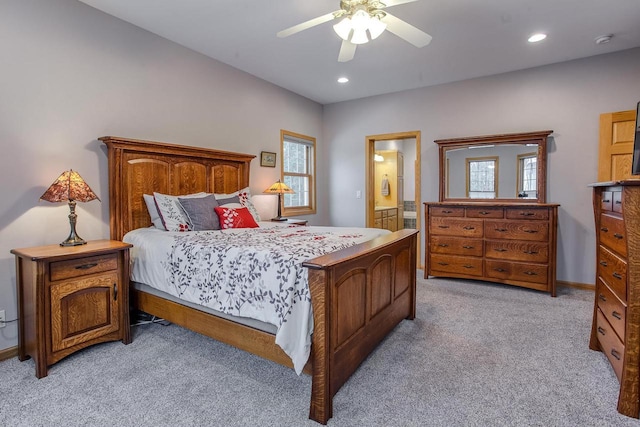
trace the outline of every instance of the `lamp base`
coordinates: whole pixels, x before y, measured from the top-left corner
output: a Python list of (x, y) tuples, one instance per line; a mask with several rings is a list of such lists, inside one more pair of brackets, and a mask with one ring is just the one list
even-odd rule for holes
[(87, 244), (87, 241), (77, 236), (74, 237), (76, 238), (71, 238), (71, 236), (64, 241), (60, 243), (60, 246), (65, 246), (63, 247), (72, 246), (77, 246), (85, 244)]
[(281, 216), (273, 218), (272, 217), (271, 221), (276, 222), (280, 222), (287, 221), (287, 218), (285, 217), (279, 217)]

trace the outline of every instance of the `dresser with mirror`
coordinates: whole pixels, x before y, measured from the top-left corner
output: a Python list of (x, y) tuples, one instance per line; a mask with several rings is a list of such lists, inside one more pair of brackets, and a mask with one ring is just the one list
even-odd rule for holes
[(464, 278), (500, 283), (534, 289), (556, 295), (556, 251), (558, 204), (546, 203), (546, 167), (547, 143), (551, 130), (435, 140), (439, 147), (439, 202), (425, 202), (425, 276)]

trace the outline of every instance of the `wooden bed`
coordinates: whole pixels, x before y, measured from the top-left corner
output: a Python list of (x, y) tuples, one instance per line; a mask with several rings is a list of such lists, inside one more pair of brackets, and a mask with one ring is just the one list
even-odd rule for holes
[[(304, 370), (312, 375), (312, 385), (309, 418), (325, 425), (332, 416), (332, 398), (361, 363), (401, 320), (415, 318), (416, 296), (416, 254), (417, 230), (401, 230), (370, 241), (310, 260), (302, 264), (309, 269), (309, 283), (313, 309), (314, 327), (311, 356)], [(128, 231), (152, 225), (142, 195), (157, 192), (177, 195), (204, 191), (212, 193), (231, 193), (249, 185), (250, 162), (256, 156), (208, 149), (107, 136), (100, 138), (108, 147), (110, 226), (111, 239), (121, 240)], [(194, 331), (292, 368), (292, 362), (275, 342), (273, 335), (134, 289), (131, 294), (133, 307)]]

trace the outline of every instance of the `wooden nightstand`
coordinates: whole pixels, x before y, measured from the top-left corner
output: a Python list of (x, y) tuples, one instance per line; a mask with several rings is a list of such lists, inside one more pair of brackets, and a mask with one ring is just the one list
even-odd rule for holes
[(117, 241), (98, 240), (80, 246), (66, 247), (54, 245), (10, 250), (16, 257), (16, 277), (18, 308), (18, 357), (21, 362), (33, 356), (36, 368), (36, 378), (47, 377), (48, 367), (78, 350), (97, 343), (120, 340), (125, 344), (131, 343), (129, 315), (129, 249), (132, 245)]

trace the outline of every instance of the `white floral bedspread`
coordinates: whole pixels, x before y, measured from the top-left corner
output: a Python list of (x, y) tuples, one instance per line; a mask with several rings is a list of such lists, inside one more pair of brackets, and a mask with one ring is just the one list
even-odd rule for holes
[(260, 228), (191, 232), (167, 232), (152, 227), (132, 231), (126, 234), (123, 240), (134, 245), (131, 251), (132, 261), (131, 280), (149, 285), (184, 300), (202, 305), (230, 315), (252, 318), (277, 326), (276, 342), (292, 360), (296, 371), (299, 375), (309, 357), (313, 324), (311, 301), (308, 285), (307, 269), (300, 265), (306, 260), (366, 241), (389, 232), (381, 229), (329, 227), (289, 227), (273, 223), (260, 223)]

